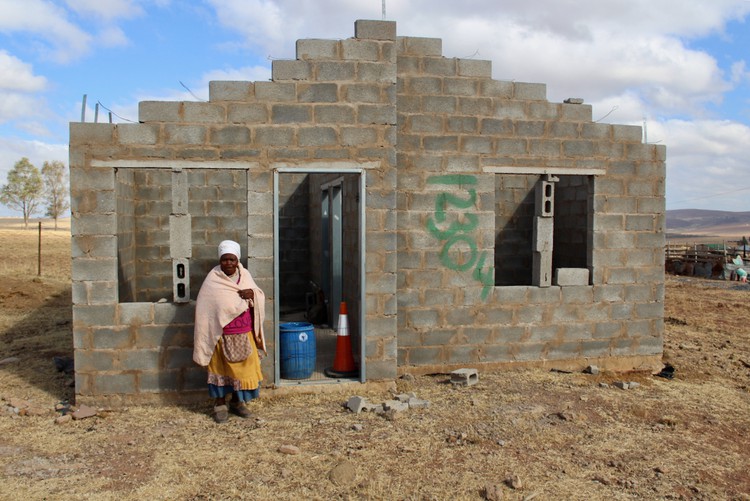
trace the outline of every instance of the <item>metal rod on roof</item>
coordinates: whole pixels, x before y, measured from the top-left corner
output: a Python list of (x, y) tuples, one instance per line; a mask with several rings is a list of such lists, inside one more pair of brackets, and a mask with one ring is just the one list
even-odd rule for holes
[(95, 111), (94, 122), (97, 123), (98, 123), (99, 107), (99, 103), (97, 102), (95, 106)]
[(382, 19), (385, 20), (386, 18), (386, 0), (382, 0)]
[(81, 122), (85, 122), (86, 106), (87, 99), (87, 95), (85, 93), (83, 96), (82, 102), (81, 121)]

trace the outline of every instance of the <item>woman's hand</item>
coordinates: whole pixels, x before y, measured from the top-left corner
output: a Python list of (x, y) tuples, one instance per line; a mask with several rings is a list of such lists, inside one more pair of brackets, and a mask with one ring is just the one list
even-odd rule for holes
[(246, 289), (238, 291), (239, 296), (243, 299), (248, 300), (250, 300), (254, 299), (254, 293), (253, 293), (252, 289)]

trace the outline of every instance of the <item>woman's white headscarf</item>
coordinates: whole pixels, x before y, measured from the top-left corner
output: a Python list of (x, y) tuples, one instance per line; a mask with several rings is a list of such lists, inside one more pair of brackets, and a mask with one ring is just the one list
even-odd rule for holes
[(238, 260), (241, 258), (241, 249), (239, 243), (231, 240), (224, 240), (219, 244), (218, 249), (218, 258), (220, 259), (225, 254), (232, 254), (236, 256)]

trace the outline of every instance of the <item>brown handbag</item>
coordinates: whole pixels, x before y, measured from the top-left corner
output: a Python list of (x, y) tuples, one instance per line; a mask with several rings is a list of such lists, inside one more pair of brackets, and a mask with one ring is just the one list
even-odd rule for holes
[(222, 348), (224, 356), (228, 362), (241, 362), (247, 359), (252, 353), (252, 347), (247, 333), (241, 333), (237, 334), (222, 334)]

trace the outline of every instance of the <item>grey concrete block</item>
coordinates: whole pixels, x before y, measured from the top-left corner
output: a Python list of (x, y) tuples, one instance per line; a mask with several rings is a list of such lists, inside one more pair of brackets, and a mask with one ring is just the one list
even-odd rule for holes
[(77, 350), (74, 355), (74, 363), (76, 372), (87, 372), (110, 371), (114, 369), (117, 351), (113, 350)]
[[(172, 215), (188, 215), (188, 175), (186, 171), (172, 171)], [(171, 223), (170, 225), (170, 232), (171, 230)]]
[(115, 126), (116, 135), (121, 144), (155, 144), (158, 142), (159, 126), (155, 124), (139, 123), (137, 124), (119, 124)]
[(338, 96), (338, 85), (335, 83), (314, 83), (306, 84), (298, 84), (297, 89), (298, 101), (301, 103), (335, 103), (339, 101)]
[(397, 412), (401, 412), (405, 411), (409, 409), (409, 404), (406, 402), (402, 402), (398, 400), (385, 400), (382, 405), (384, 410), (387, 411), (391, 410)]
[(340, 55), (340, 41), (334, 40), (310, 39), (302, 39), (296, 41), (296, 59), (304, 60), (339, 59)]
[(554, 285), (563, 286), (572, 286), (589, 285), (589, 270), (586, 268), (556, 268), (554, 275)]
[(99, 326), (111, 326), (115, 325), (116, 305), (73, 305), (73, 324), (74, 328), (92, 327)]
[(88, 258), (80, 257), (72, 260), (71, 276), (73, 281), (102, 281), (109, 282), (118, 280), (117, 269), (117, 261), (116, 257), (95, 258)]
[(72, 258), (86, 257), (89, 258), (112, 257), (117, 255), (117, 237), (113, 235), (76, 235), (71, 238), (71, 254)]
[(133, 373), (120, 373), (108, 374), (104, 373), (91, 376), (93, 381), (92, 388), (93, 394), (101, 395), (124, 394), (134, 394), (136, 391), (136, 375)]
[(165, 144), (184, 144), (197, 145), (205, 143), (207, 136), (207, 130), (206, 126), (196, 125), (169, 124), (165, 126)]
[(88, 289), (88, 300), (87, 304), (96, 305), (114, 304), (118, 302), (119, 297), (118, 288), (118, 282), (113, 280), (114, 281), (93, 281), (87, 283)]
[(585, 104), (580, 105), (562, 104), (561, 107), (561, 114), (560, 116), (561, 120), (587, 123), (592, 121), (592, 106)]
[(115, 174), (114, 169), (106, 168), (72, 168), (70, 174), (71, 192), (76, 193), (82, 192), (88, 190), (97, 190), (112, 191), (116, 189)]
[(320, 146), (331, 146), (339, 144), (337, 133), (335, 128), (329, 127), (312, 127), (310, 128), (301, 128), (298, 132), (298, 144), (303, 147)]
[(115, 328), (101, 328), (93, 330), (91, 337), (91, 346), (96, 350), (120, 350), (134, 347), (130, 329), (123, 327), (117, 327)]
[(377, 131), (371, 128), (360, 128), (350, 127), (341, 129), (341, 146), (359, 146), (376, 143), (378, 139)]
[(295, 101), (297, 96), (296, 93), (296, 84), (287, 82), (255, 82), (255, 91), (257, 102), (266, 102), (270, 103)]
[(119, 362), (118, 367), (124, 371), (128, 371), (155, 370), (159, 369), (160, 350), (156, 349), (137, 349), (133, 350), (119, 350)]
[(209, 101), (247, 101), (253, 98), (254, 94), (254, 86), (252, 82), (242, 81), (209, 81)]
[(138, 116), (140, 122), (177, 122), (181, 121), (182, 111), (182, 102), (147, 101), (140, 101)]
[(503, 99), (511, 99), (513, 96), (514, 88), (514, 84), (512, 81), (490, 80), (482, 80), (480, 84), (480, 94), (489, 97), (495, 97)]
[(293, 80), (309, 80), (311, 77), (311, 67), (309, 61), (295, 60), (272, 60), (272, 78), (274, 81)]
[(174, 304), (170, 303), (157, 303), (153, 304), (154, 312), (154, 323), (158, 325), (173, 324), (191, 324), (194, 322), (195, 308), (195, 303)]
[(158, 393), (182, 390), (182, 371), (178, 370), (156, 370), (152, 371), (143, 371), (138, 374), (138, 391), (141, 393)]
[(343, 59), (347, 60), (366, 61), (378, 61), (380, 58), (380, 43), (369, 40), (364, 40), (354, 38), (356, 39), (346, 39), (341, 42), (342, 54)]
[(320, 82), (345, 82), (354, 80), (357, 73), (357, 68), (356, 63), (345, 61), (322, 61), (314, 64), (314, 72), (316, 76), (316, 80)]
[[(453, 77), (458, 75), (457, 58), (432, 57), (420, 58), (422, 59), (422, 73), (426, 75), (431, 75), (443, 77)], [(473, 86), (476, 84), (472, 80), (462, 79)], [(419, 65), (417, 64), (414, 70), (419, 70)], [(411, 73), (415, 73), (419, 71), (411, 71)]]
[(118, 316), (120, 325), (130, 325), (139, 326), (145, 324), (149, 324), (153, 323), (153, 317), (152, 303), (122, 303), (118, 305), (119, 318)]
[(360, 102), (367, 103), (380, 103), (387, 99), (383, 94), (381, 86), (373, 83), (355, 83), (357, 84), (343, 85), (342, 88), (342, 100), (352, 103)]
[(228, 106), (228, 122), (233, 123), (258, 124), (267, 122), (268, 118), (268, 110), (266, 104), (251, 103), (234, 104)]
[(382, 360), (367, 360), (367, 374), (368, 380), (392, 380), (396, 378), (397, 374), (397, 368), (396, 359)]
[[(271, 113), (271, 121), (275, 124), (301, 123), (310, 122), (312, 117), (312, 107), (307, 105), (276, 104), (272, 106)], [(258, 131), (258, 135), (264, 130), (262, 129)]]
[(450, 383), (454, 385), (467, 386), (471, 386), (477, 384), (479, 380), (479, 375), (477, 369), (471, 368), (463, 368), (461, 369), (455, 370), (450, 373), (451, 378)]
[(621, 142), (633, 142), (640, 143), (642, 140), (642, 129), (640, 126), (620, 125), (612, 125), (612, 137), (614, 141)]
[(583, 140), (581, 141), (563, 141), (562, 145), (563, 147), (563, 155), (571, 157), (591, 157), (594, 153), (595, 150), (594, 143), (590, 141)]
[(210, 143), (216, 145), (225, 145), (229, 146), (234, 145), (246, 145), (250, 144), (250, 130), (248, 127), (240, 125), (234, 125), (211, 130), (209, 138)]
[(192, 359), (193, 355), (193, 351), (192, 347), (167, 347), (165, 351), (165, 363), (164, 367), (168, 369), (180, 369), (193, 367), (195, 364)]
[(114, 142), (114, 133), (116, 125), (112, 124), (100, 123), (71, 122), (69, 127), (70, 141), (70, 145), (94, 145), (99, 146), (112, 145)]
[(481, 116), (492, 115), (495, 107), (495, 102), (491, 98), (479, 97), (472, 97), (462, 96), (458, 98), (459, 100), (459, 113), (466, 115)]
[(423, 111), (431, 113), (444, 113), (448, 114), (456, 112), (458, 102), (456, 97), (450, 96), (424, 96), (421, 101)]
[[(492, 72), (492, 62), (488, 60), (458, 59), (457, 64), (458, 75), (463, 77), (486, 78), (491, 78)], [(546, 94), (546, 87), (545, 92)]]
[(355, 23), (355, 38), (360, 39), (387, 40), (396, 40), (396, 21), (390, 21), (356, 20)]
[(401, 52), (404, 54), (426, 56), (438, 56), (442, 55), (442, 39), (438, 38), (412, 37), (400, 37), (399, 39), (401, 43)]
[(521, 100), (546, 100), (546, 84), (540, 83), (532, 83), (514, 82), (514, 99)]
[(169, 222), (170, 252), (170, 258), (187, 258), (192, 257), (192, 251), (191, 228), (192, 216), (189, 214), (180, 214), (178, 215), (169, 215)]
[(445, 78), (443, 81), (443, 89), (446, 94), (461, 96), (476, 96), (478, 91), (479, 86), (477, 81), (473, 79), (459, 78)]
[(294, 130), (290, 127), (271, 127), (258, 129), (255, 134), (255, 145), (260, 147), (265, 146), (289, 146), (293, 143), (294, 137)]
[(192, 123), (222, 123), (226, 121), (226, 112), (224, 107), (215, 103), (199, 102), (183, 102), (183, 118), (185, 122)]

